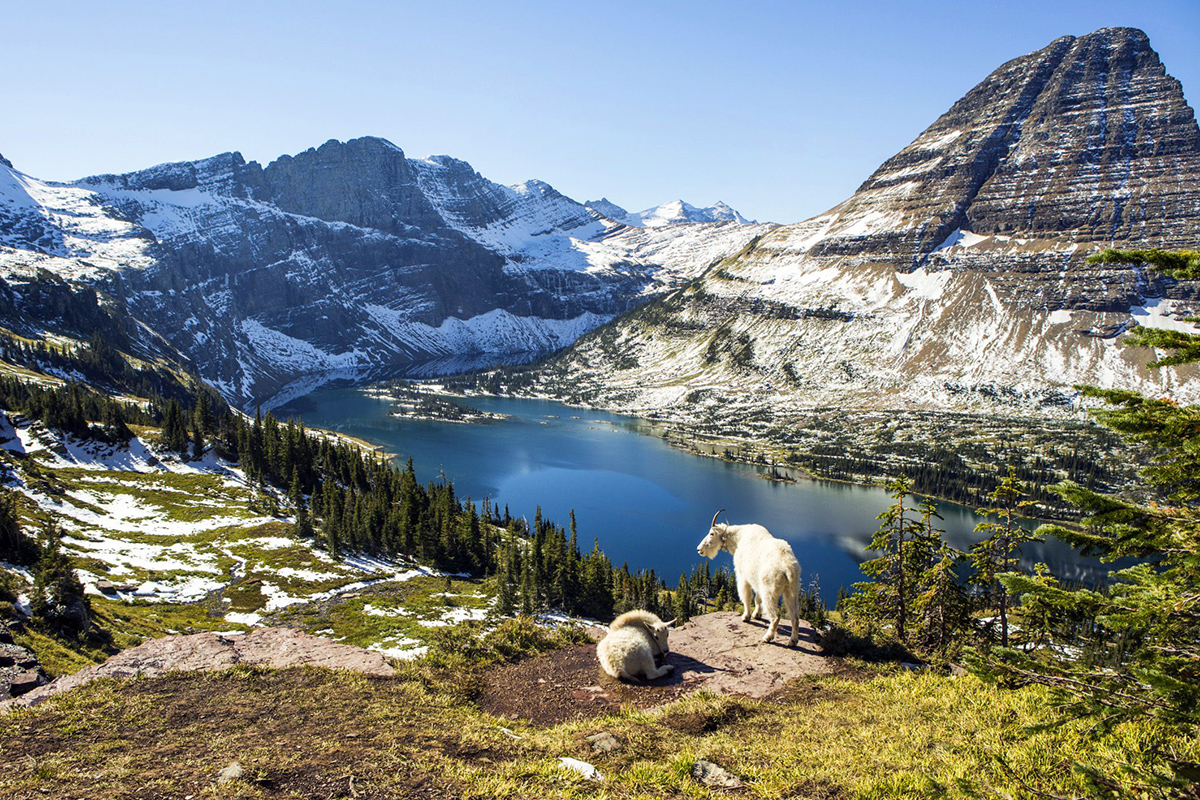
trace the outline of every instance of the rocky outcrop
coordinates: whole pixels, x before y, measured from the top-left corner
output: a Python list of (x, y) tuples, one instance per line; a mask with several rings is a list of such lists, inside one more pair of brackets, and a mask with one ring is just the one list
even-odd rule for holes
[(305, 666), (350, 670), (368, 675), (386, 677), (394, 675), (394, 670), (379, 653), (313, 636), (296, 630), (276, 628), (255, 628), (245, 634), (206, 633), (154, 639), (115, 655), (103, 663), (60, 678), (7, 703), (9, 707), (35, 705), (57, 694), (76, 688), (99, 678), (127, 678), (158, 675), (178, 671), (218, 671), (242, 664), (278, 668)]
[[(782, 230), (765, 245), (773, 254), (790, 253), (811, 258), (850, 256), (860, 263), (879, 263), (907, 272), (930, 262), (931, 253), (942, 252), (932, 263), (989, 272), (1002, 295), (1034, 307), (1126, 310), (1139, 293), (1133, 270), (1089, 267), (1082, 262), (1095, 245), (1185, 247), (1195, 244), (1200, 212), (1200, 131), (1178, 81), (1168, 75), (1143, 31), (1114, 27), (1082, 37), (1062, 37), (1045, 48), (1005, 63), (956, 103), (913, 142), (883, 164), (852, 197), (818, 219), (829, 222), (815, 241), (808, 241), (812, 225)], [(1026, 241), (1025, 245), (965, 253), (962, 235)], [(1060, 277), (1060, 252), (1077, 278), (1099, 283), (1075, 294)]]
[(1001, 66), (867, 179), (853, 196), (815, 218), (768, 232), (736, 256), (711, 267), (696, 283), (585, 337), (543, 374), (542, 390), (580, 401), (739, 431), (786, 431), (802, 413), (820, 407), (945, 410), (1044, 415), (1076, 414), (1074, 384), (1095, 383), (1200, 401), (1200, 382), (1186, 380), (1192, 369), (1147, 370), (1152, 354), (1120, 346), (1120, 334), (1135, 324), (1193, 329), (1183, 318), (1200, 309), (1197, 289), (1125, 265), (1087, 264), (1087, 257), (1105, 246), (1189, 248), (1200, 242), (1200, 129), (1177, 80), (1169, 76), (1141, 30), (1115, 28), (1060, 40)]
[[(770, 645), (760, 641), (767, 625), (763, 622), (744, 623), (737, 612), (718, 612), (691, 618), (684, 626), (671, 632), (666, 663), (676, 667), (669, 675), (649, 682), (623, 682), (606, 675), (599, 667), (594, 643), (553, 651), (523, 662), (496, 667), (484, 675), (479, 705), (496, 716), (527, 719), (541, 725), (620, 712), (625, 707), (654, 708), (698, 691), (762, 698), (774, 693), (796, 678), (831, 672), (832, 666), (817, 643), (817, 632), (803, 620), (797, 647), (786, 646), (790, 626), (782, 622), (780, 637)], [(604, 631), (595, 631), (594, 638), (602, 638)]]
[(4, 624), (0, 622), (0, 702), (7, 698), (23, 696), (36, 689), (49, 683), (49, 679), (35, 654), (24, 647), (14, 643), (11, 633)]
[(796, 648), (785, 646), (791, 625), (783, 622), (776, 642), (765, 644), (760, 641), (766, 629), (766, 622), (743, 623), (738, 612), (718, 612), (695, 617), (670, 635), (671, 654), (666, 662), (676, 664), (683, 684), (690, 691), (702, 689), (719, 694), (733, 694), (754, 697), (765, 697), (784, 687), (790, 680), (803, 676), (828, 672), (831, 668), (816, 640), (816, 631), (806, 623), (801, 624), (801, 638)]

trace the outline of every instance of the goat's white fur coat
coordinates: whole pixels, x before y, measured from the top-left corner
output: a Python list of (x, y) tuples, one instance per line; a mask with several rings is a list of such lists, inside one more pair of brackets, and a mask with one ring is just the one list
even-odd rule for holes
[[(785, 541), (774, 537), (765, 527), (755, 524), (732, 525), (727, 523), (717, 523), (715, 515), (709, 533), (698, 546), (697, 551), (702, 557), (713, 558), (723, 549), (732, 554), (739, 597), (744, 607), (743, 622), (762, 617), (763, 609), (767, 611), (770, 621), (769, 628), (761, 641), (768, 642), (773, 640), (779, 623), (779, 599), (781, 595), (792, 619), (792, 630), (788, 645), (796, 646), (799, 635), (799, 610), (800, 566), (790, 545)], [(751, 612), (751, 599), (755, 602)]]
[(669, 623), (665, 623), (657, 616), (647, 611), (637, 610), (620, 615), (609, 627), (609, 632), (597, 647), (597, 655), (602, 669), (612, 677), (625, 680), (656, 679), (674, 671), (674, 665), (657, 666), (656, 656), (665, 656), (668, 652)]

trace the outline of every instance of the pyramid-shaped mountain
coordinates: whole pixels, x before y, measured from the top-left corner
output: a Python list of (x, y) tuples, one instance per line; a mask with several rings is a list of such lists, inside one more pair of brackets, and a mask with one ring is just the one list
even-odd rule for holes
[[(1193, 288), (1122, 265), (1087, 265), (1087, 256), (1105, 247), (1194, 247), (1200, 244), (1200, 134), (1192, 108), (1141, 30), (1116, 28), (1058, 40), (999, 67), (864, 182), (854, 195), (816, 218), (768, 232), (739, 254), (711, 267), (695, 283), (582, 339), (542, 375), (544, 384), (564, 397), (683, 419), (729, 419), (731, 430), (751, 419), (764, 430), (786, 426), (789, 415), (825, 406), (889, 409), (969, 410), (1034, 415), (1075, 413), (1078, 383), (1126, 386), (1152, 393), (1179, 383), (1184, 371), (1145, 369), (1153, 354), (1120, 346), (1121, 333), (1136, 324), (1192, 328), (1182, 317), (1200, 310)], [(1200, 400), (1200, 380), (1181, 388), (1191, 400)]]

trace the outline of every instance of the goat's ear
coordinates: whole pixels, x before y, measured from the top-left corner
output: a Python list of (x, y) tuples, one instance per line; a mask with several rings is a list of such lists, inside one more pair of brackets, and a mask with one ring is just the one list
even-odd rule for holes
[(675, 624), (677, 621), (677, 619), (673, 619), (664, 623), (664, 626), (668, 628), (672, 628)]

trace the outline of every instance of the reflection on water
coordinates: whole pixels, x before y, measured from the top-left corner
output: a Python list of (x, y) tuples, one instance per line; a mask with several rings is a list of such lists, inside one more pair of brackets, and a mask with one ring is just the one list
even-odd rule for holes
[[(758, 522), (791, 543), (803, 567), (806, 582), (818, 574), (826, 602), (834, 602), (839, 588), (863, 579), (858, 566), (877, 523), (875, 518), (891, 501), (882, 489), (813, 481), (788, 484), (764, 480), (758, 468), (699, 457), (673, 449), (656, 436), (637, 433), (650, 428), (635, 418), (569, 407), (549, 401), (472, 397), (470, 405), (511, 416), (503, 421), (471, 425), (409, 420), (388, 416), (389, 402), (347, 387), (322, 389), (278, 409), (278, 416), (301, 416), (309, 425), (338, 430), (376, 443), (403, 461), (412, 456), (419, 480), (435, 480), (443, 473), (455, 483), (458, 494), (479, 500), (486, 496), (515, 515), (532, 519), (539, 505), (545, 517), (564, 525), (574, 508), (582, 547), (588, 548), (594, 538), (615, 563), (628, 562), (631, 568), (653, 568), (670, 583), (702, 561), (695, 550), (717, 508), (725, 508), (730, 522)], [(1026, 562), (1044, 561), (1061, 577), (1092, 582), (1100, 574), (1098, 562), (1081, 560), (1067, 545), (1054, 541), (1026, 547)], [(979, 538), (972, 531), (979, 518), (970, 510), (948, 503), (938, 505), (950, 543), (963, 550)], [(729, 555), (721, 554), (716, 563), (730, 566)]]

